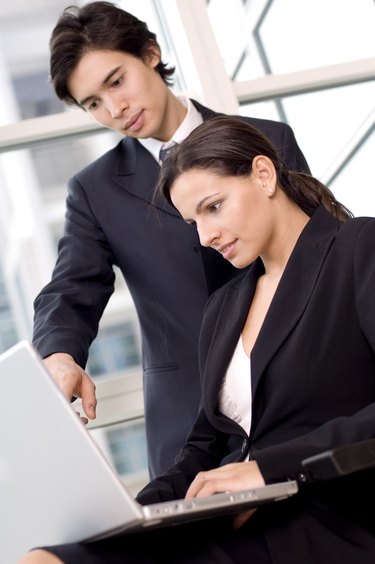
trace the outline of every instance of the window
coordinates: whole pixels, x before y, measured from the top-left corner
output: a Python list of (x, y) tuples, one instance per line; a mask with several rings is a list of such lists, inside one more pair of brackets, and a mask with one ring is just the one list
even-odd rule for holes
[(15, 344), (19, 338), (16, 328), (10, 303), (8, 294), (4, 282), (1, 269), (0, 267), (0, 353), (6, 350)]
[(136, 328), (130, 320), (123, 323), (102, 328), (98, 337), (91, 346), (88, 364), (88, 371), (92, 377), (102, 376), (106, 374), (116, 374), (128, 369), (133, 369), (139, 366), (141, 362)]
[[(215, 110), (285, 121), (291, 125), (314, 174), (329, 184), (336, 196), (356, 214), (375, 215), (373, 189), (375, 172), (371, 167), (374, 152), (375, 64), (373, 40), (374, 18), (373, 1), (343, 2), (339, 0), (233, 0), (182, 0), (177, 3), (169, 0), (123, 0), (118, 4), (146, 21), (161, 43), (164, 61), (176, 67), (175, 91), (183, 90)], [(40, 0), (36, 2), (16, 0), (0, 5), (0, 150), (5, 151), (0, 156), (0, 351), (22, 338), (30, 338), (33, 300), (38, 290), (49, 280), (56, 255), (56, 242), (62, 233), (67, 181), (70, 176), (118, 142), (116, 135), (102, 130), (89, 121), (80, 110), (67, 110), (55, 97), (48, 82), (48, 40), (57, 17), (69, 3), (64, 0)], [(111, 426), (115, 420), (130, 419), (124, 425), (92, 430), (120, 473), (144, 476), (146, 465), (144, 427), (141, 419), (142, 402), (139, 330), (132, 300), (121, 276), (116, 276), (116, 288), (103, 317), (99, 333), (90, 350), (88, 369), (95, 379), (100, 400), (100, 421)]]

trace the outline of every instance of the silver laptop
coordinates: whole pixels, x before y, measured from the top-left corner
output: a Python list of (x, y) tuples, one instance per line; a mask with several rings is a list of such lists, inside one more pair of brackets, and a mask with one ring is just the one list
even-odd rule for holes
[(227, 512), (232, 512), (283, 499), (296, 493), (298, 489), (296, 482), (292, 481), (234, 493), (225, 493), (192, 500), (181, 500), (144, 506), (139, 505), (129, 493), (109, 462), (46, 370), (38, 354), (27, 341), (22, 341), (0, 356), (0, 563), (15, 564), (20, 556), (35, 546), (90, 540), (147, 527), (158, 527)]

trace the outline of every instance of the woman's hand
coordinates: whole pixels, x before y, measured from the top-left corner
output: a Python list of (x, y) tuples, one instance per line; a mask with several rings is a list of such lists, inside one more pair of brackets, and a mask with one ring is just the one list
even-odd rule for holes
[[(264, 486), (265, 482), (256, 461), (241, 462), (228, 464), (213, 470), (198, 473), (189, 488), (186, 494), (185, 498), (203, 497), (221, 492), (234, 492)], [(239, 528), (255, 513), (256, 508), (241, 512), (235, 516), (233, 523), (234, 528)]]
[(212, 470), (198, 473), (186, 493), (186, 498), (203, 497), (221, 492), (231, 492), (244, 490), (256, 487), (263, 487), (265, 483), (256, 461), (231, 463)]

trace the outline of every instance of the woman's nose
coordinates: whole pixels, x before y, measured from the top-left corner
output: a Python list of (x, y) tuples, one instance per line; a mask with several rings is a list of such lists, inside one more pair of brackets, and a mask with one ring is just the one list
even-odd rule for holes
[(197, 225), (198, 233), (201, 245), (205, 247), (211, 247), (214, 243), (214, 242), (218, 240), (219, 235), (218, 231), (208, 227), (209, 226), (205, 227), (201, 225)]

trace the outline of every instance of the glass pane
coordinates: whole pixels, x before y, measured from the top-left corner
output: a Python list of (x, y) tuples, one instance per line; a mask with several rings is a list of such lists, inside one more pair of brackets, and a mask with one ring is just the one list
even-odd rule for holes
[[(39, 291), (50, 279), (57, 252), (57, 243), (62, 234), (64, 220), (68, 178), (95, 159), (118, 142), (117, 134), (104, 131), (87, 137), (55, 141), (41, 144), (29, 150), (13, 151), (0, 154), (0, 178), (2, 182), (0, 194), (1, 231), (3, 246), (0, 250), (0, 263), (3, 267), (2, 295), (0, 313), (0, 340), (5, 350), (20, 338), (31, 339), (33, 301)], [(128, 369), (140, 366), (140, 349), (138, 324), (132, 300), (122, 276), (116, 268), (116, 298), (111, 299), (103, 319), (103, 324), (90, 352), (89, 366), (93, 376), (118, 376)], [(10, 322), (14, 325), (11, 331)]]
[(336, 0), (254, 0), (227, 2), (219, 0), (209, 0), (208, 11), (219, 47), (229, 76), (238, 80), (251, 80), (270, 73), (280, 74), (375, 56), (374, 36), (375, 13), (373, 0), (359, 0), (355, 2)]
[[(375, 82), (369, 82), (315, 92), (285, 99), (283, 103), (288, 120), (293, 126), (295, 133), (305, 150), (312, 172), (320, 178), (324, 178), (336, 161), (340, 161), (340, 155), (345, 155), (345, 149), (352, 141), (359, 130), (365, 126), (370, 127), (370, 121), (373, 125), (375, 105)], [(368, 169), (365, 173), (368, 177)]]
[(375, 23), (375, 13), (373, 0), (359, 0), (355, 2), (339, 0), (304, 0), (273, 0), (260, 28), (260, 38), (272, 73), (278, 74), (370, 57), (375, 55), (374, 35)]
[(117, 133), (103, 129), (98, 133), (80, 138), (55, 140), (39, 144), (29, 150), (29, 157), (32, 163), (38, 184), (41, 190), (43, 198), (47, 201), (58, 198), (66, 198), (66, 188), (68, 179), (108, 150), (115, 146), (120, 141), (120, 137)]
[(129, 320), (123, 323), (101, 328), (97, 338), (91, 345), (88, 366), (88, 371), (91, 376), (102, 376), (111, 373), (115, 373), (140, 366), (141, 361), (140, 356), (140, 350), (137, 335), (137, 326)]
[[(32, 303), (37, 293), (50, 278), (57, 251), (57, 243), (62, 233), (64, 219), (67, 182), (70, 177), (116, 144), (120, 137), (112, 132), (104, 131), (94, 135), (39, 144), (28, 150), (13, 151), (0, 155), (0, 201), (1, 231), (3, 246), (0, 250), (0, 265), (4, 266), (4, 288), (12, 289), (12, 299), (7, 295), (7, 308), (0, 311), (1, 336), (0, 347), (6, 348), (21, 338), (31, 339)], [(0, 8), (0, 78), (2, 86), (0, 90), (0, 125), (23, 119), (33, 118), (66, 110), (65, 106), (56, 97), (48, 80), (50, 34), (60, 14), (69, 3), (64, 0), (42, 0), (36, 3), (15, 0), (11, 4), (2, 2)], [(139, 332), (131, 298), (121, 275), (116, 275), (116, 305), (111, 301), (103, 319), (103, 325), (90, 352), (89, 363), (94, 375), (118, 375), (128, 368), (140, 365)], [(116, 3), (146, 22), (157, 35), (163, 50), (167, 51), (166, 35), (161, 31), (161, 23), (153, 0), (135, 1), (124, 1)], [(75, 5), (83, 5), (87, 1), (79, 0)]]
[[(57, 99), (49, 82), (49, 41), (52, 30), (55, 25), (60, 14), (70, 4), (65, 0), (41, 0), (37, 3), (20, 0), (15, 0), (10, 3), (0, 2), (0, 78), (2, 85), (0, 93), (0, 98), (3, 108), (0, 112), (0, 125), (14, 122), (18, 120), (57, 113), (64, 110), (64, 104)], [(159, 15), (152, 0), (125, 0), (113, 3), (129, 11), (142, 20), (147, 22), (149, 29), (155, 33), (162, 48), (164, 62), (176, 64), (172, 49), (168, 43), (168, 37), (162, 28)], [(86, 0), (80, 0), (72, 4), (79, 6), (86, 4)], [(177, 86), (181, 87), (181, 74), (177, 72)]]
[(67, 4), (64, 0), (53, 0), (35, 3), (21, 0), (15, 0), (10, 3), (2, 2), (0, 9), (0, 77), (2, 85), (0, 96), (1, 102), (8, 109), (0, 117), (0, 124), (10, 123), (19, 119), (38, 116), (62, 111), (63, 105), (54, 95), (48, 81), (48, 71), (49, 41), (50, 33), (57, 17)]
[(10, 300), (10, 296), (5, 284), (1, 267), (1, 262), (0, 265), (0, 353), (6, 350), (16, 343), (20, 339), (16, 329), (16, 325), (13, 316)]
[[(357, 215), (375, 215), (375, 205), (373, 191), (369, 188), (375, 184), (375, 173), (369, 165), (373, 160), (375, 152), (374, 126), (375, 114), (375, 81), (330, 89), (282, 99), (277, 102), (270, 102), (259, 104), (250, 104), (241, 106), (240, 114), (271, 119), (284, 119), (292, 126), (298, 142), (309, 163), (312, 173), (322, 181), (329, 184), (332, 178), (331, 187), (338, 199)], [(277, 103), (282, 107), (282, 116), (278, 111)]]
[(346, 205), (353, 212), (355, 216), (375, 216), (375, 192), (374, 187), (375, 176), (369, 167), (369, 163), (373, 162), (375, 151), (375, 132), (373, 127), (372, 133), (360, 147), (351, 160), (347, 163), (330, 184), (332, 190), (338, 200)]
[(97, 444), (109, 462), (120, 476), (134, 495), (147, 483), (148, 479), (147, 450), (144, 423), (143, 418), (136, 421), (113, 425), (106, 428), (90, 430), (90, 433)]

